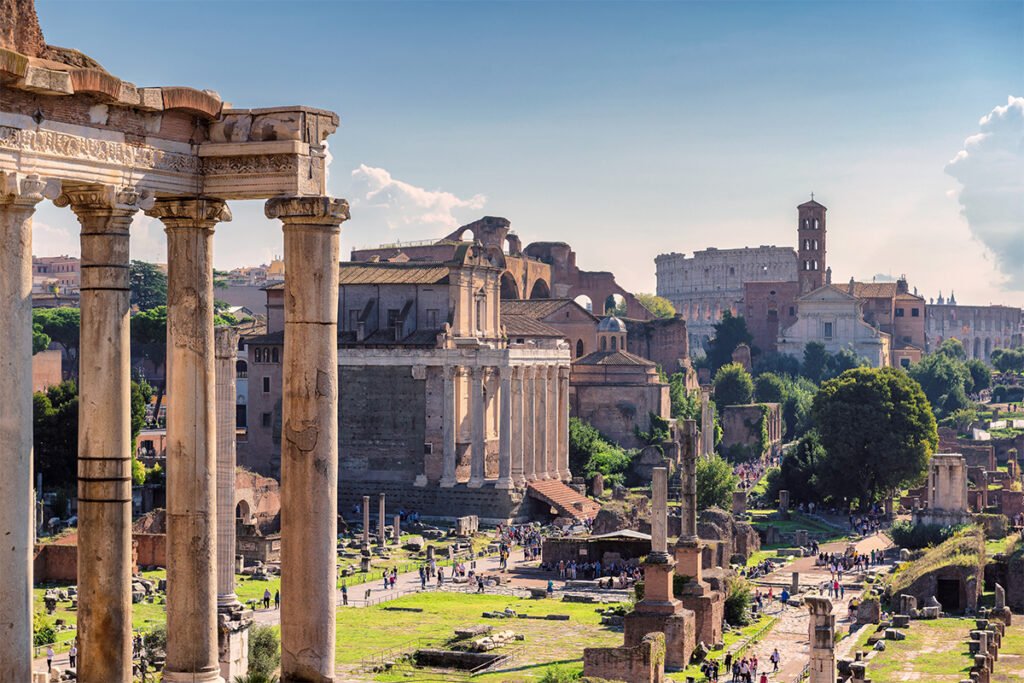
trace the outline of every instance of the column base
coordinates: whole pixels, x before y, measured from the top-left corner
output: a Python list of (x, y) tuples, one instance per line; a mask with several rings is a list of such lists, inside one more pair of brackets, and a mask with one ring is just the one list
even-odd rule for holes
[(483, 487), (484, 483), (484, 479), (473, 479), (471, 478), (467, 484), (467, 488), (479, 488)]
[(524, 476), (520, 475), (520, 476), (513, 477), (514, 488), (522, 488), (526, 486), (527, 480)]
[(415, 480), (413, 485), (417, 487), (423, 487), (427, 486), (428, 482), (426, 475), (421, 474), (416, 476)]
[(549, 480), (551, 479), (550, 475), (546, 472), (542, 473), (540, 473), (536, 475), (535, 475), (534, 479), (537, 480)]
[(513, 481), (509, 477), (504, 479), (498, 479), (495, 484), (495, 489), (510, 490), (514, 488)]
[(454, 487), (457, 483), (455, 479), (446, 479), (442, 478), (439, 483), (440, 488), (450, 488)]
[(219, 668), (217, 670), (204, 672), (170, 672), (165, 669), (162, 675), (164, 683), (226, 683), (221, 676)]

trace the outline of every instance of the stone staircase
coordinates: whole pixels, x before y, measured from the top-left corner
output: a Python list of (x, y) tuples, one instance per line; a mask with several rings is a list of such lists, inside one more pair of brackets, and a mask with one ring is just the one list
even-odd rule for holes
[(559, 515), (580, 520), (594, 517), (601, 508), (600, 504), (593, 500), (586, 497), (559, 480), (540, 480), (527, 483), (527, 495), (549, 505), (557, 510)]

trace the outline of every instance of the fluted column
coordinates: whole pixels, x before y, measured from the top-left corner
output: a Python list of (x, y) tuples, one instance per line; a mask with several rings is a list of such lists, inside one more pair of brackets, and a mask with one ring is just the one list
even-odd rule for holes
[(0, 172), (0, 472), (0, 557), (0, 681), (30, 681), (32, 658), (32, 543), (33, 539), (32, 464), (33, 430), (32, 353), (32, 217), (37, 203), (42, 200), (45, 183), (36, 176), (22, 177)]
[(77, 677), (84, 683), (130, 680), (132, 668), (131, 570), (132, 566), (131, 520), (132, 487), (131, 470), (129, 229), (139, 204), (139, 193), (98, 185), (85, 185), (69, 188), (54, 202), (59, 206), (71, 206), (81, 225), (81, 279), (79, 363), (78, 518), (79, 552), (78, 563), (78, 637), (82, 658)]
[(327, 197), (288, 197), (268, 200), (264, 211), (268, 218), (278, 218), (284, 223), (285, 297), (285, 325), (282, 450), (282, 589), (282, 683), (309, 681), (320, 683), (334, 680), (336, 625), (336, 560), (338, 476), (338, 378), (337, 323), (339, 284), (339, 225), (350, 216), (347, 202)]
[(217, 541), (217, 599), (219, 607), (229, 607), (238, 604), (235, 588), (234, 560), (235, 556), (235, 481), (236, 457), (236, 367), (238, 331), (225, 327), (215, 328), (216, 427)]
[(550, 380), (547, 366), (539, 366), (536, 370), (535, 386), (538, 400), (536, 416), (536, 438), (535, 459), (536, 479), (547, 480), (552, 478), (549, 470), (550, 462), (549, 458), (553, 431), (550, 427)]
[(216, 611), (216, 443), (213, 311), (213, 234), (215, 223), (232, 218), (224, 201), (206, 198), (160, 198), (147, 214), (160, 219), (165, 225), (168, 245), (167, 374), (168, 393), (167, 430), (167, 622), (168, 640), (164, 679), (169, 683), (201, 683), (220, 680)]
[(500, 404), (499, 427), (499, 477), (494, 487), (500, 489), (510, 489), (514, 486), (511, 474), (512, 466), (511, 440), (512, 424), (512, 367), (501, 367), (500, 372), (500, 383), (499, 398)]
[(524, 427), (523, 388), (524, 374), (522, 366), (513, 366), (512, 371), (512, 390), (511, 451), (512, 461), (511, 472), (513, 483), (517, 488), (525, 485), (524, 466)]
[(481, 367), (472, 367), (470, 371), (470, 393), (469, 412), (472, 426), (471, 435), (471, 472), (468, 487), (477, 488), (483, 486), (484, 480), (486, 446), (485, 441), (485, 413), (486, 407), (483, 394), (483, 386), (485, 369)]
[(446, 488), (453, 487), (456, 482), (456, 454), (457, 408), (455, 386), (455, 380), (459, 366), (446, 366), (443, 368), (444, 376), (443, 435), (443, 471), (440, 486)]
[(536, 462), (537, 401), (536, 390), (536, 367), (526, 365), (523, 369), (524, 377), (524, 411), (523, 450), (524, 476), (526, 481), (532, 481), (537, 479)]
[(561, 480), (567, 482), (571, 481), (572, 475), (569, 466), (568, 431), (569, 409), (569, 366), (562, 365), (557, 368), (558, 378), (558, 406), (557, 461), (558, 475)]

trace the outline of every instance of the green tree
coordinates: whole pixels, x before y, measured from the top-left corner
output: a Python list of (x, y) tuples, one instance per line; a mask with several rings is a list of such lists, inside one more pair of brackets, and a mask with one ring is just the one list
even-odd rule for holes
[(938, 443), (936, 422), (928, 401), (919, 384), (906, 373), (894, 368), (856, 368), (823, 383), (813, 402), (813, 415), (826, 455), (817, 477), (822, 491), (838, 499), (855, 499), (864, 504), (876, 501), (882, 493), (915, 483), (925, 475), (928, 462)]
[(822, 382), (826, 377), (830, 355), (823, 344), (819, 342), (809, 342), (805, 345), (800, 374), (816, 384)]
[(856, 354), (855, 352), (849, 349), (842, 349), (833, 355), (830, 355), (827, 364), (828, 370), (827, 378), (835, 377), (850, 369), (858, 367), (865, 367), (870, 365), (869, 361), (865, 358)]
[(40, 331), (62, 346), (67, 356), (74, 366), (77, 366), (80, 330), (80, 312), (78, 308), (61, 307), (48, 309), (33, 309), (33, 330), (38, 323)]
[(756, 377), (754, 381), (754, 395), (757, 401), (763, 403), (783, 403), (787, 394), (786, 387), (786, 381), (782, 378), (772, 373), (765, 373)]
[(710, 342), (707, 354), (712, 372), (716, 372), (721, 367), (731, 362), (733, 353), (740, 344), (752, 345), (753, 338), (746, 325), (745, 320), (742, 316), (733, 316), (729, 310), (723, 312), (721, 321), (715, 324), (715, 336)]
[(825, 451), (821, 444), (817, 431), (811, 430), (801, 438), (797, 445), (787, 450), (782, 459), (779, 474), (779, 488), (788, 490), (799, 500), (810, 502), (821, 500), (821, 492), (818, 486), (818, 472), (821, 464), (825, 458)]
[(700, 391), (687, 391), (685, 374), (680, 372), (672, 375), (669, 381), (669, 385), (672, 417), (679, 420), (691, 419), (700, 420)]
[(49, 335), (48, 335), (43, 331), (43, 327), (41, 323), (33, 322), (33, 355), (41, 352), (47, 349), (52, 341)]
[(78, 419), (78, 394), (76, 382), (68, 380), (43, 392), (36, 392), (33, 397), (33, 441), (34, 471), (42, 475), (44, 484), (48, 488), (68, 488), (74, 485), (77, 474)]
[(984, 362), (978, 359), (971, 359), (966, 361), (965, 365), (970, 376), (970, 381), (971, 385), (970, 392), (976, 394), (986, 389), (990, 389), (992, 372)]
[(252, 626), (249, 635), (249, 659), (248, 674), (261, 674), (268, 677), (273, 675), (280, 665), (281, 656), (279, 636), (272, 626), (262, 625)]
[(637, 293), (633, 295), (644, 307), (658, 318), (671, 318), (676, 315), (676, 310), (674, 306), (668, 299), (649, 293)]
[(797, 377), (800, 373), (800, 361), (796, 358), (787, 354), (783, 354), (776, 352), (767, 352), (759, 354), (753, 361), (752, 370), (754, 375), (757, 376), (766, 373), (771, 373), (782, 376)]
[(713, 454), (708, 457), (698, 457), (696, 464), (696, 475), (697, 503), (698, 509), (706, 509), (713, 506), (725, 509), (729, 509), (732, 494), (738, 484), (739, 478), (734, 474), (732, 466), (717, 454)]
[(625, 474), (631, 462), (631, 457), (628, 452), (604, 439), (594, 427), (577, 418), (570, 418), (569, 427), (570, 470), (583, 474), (588, 479), (599, 473), (603, 476), (607, 485), (625, 484)]
[(786, 381), (786, 394), (782, 408), (783, 418), (786, 430), (785, 441), (791, 441), (799, 438), (811, 428), (812, 424), (811, 412), (813, 399), (817, 391), (817, 386), (809, 380), (803, 377)]
[(721, 367), (715, 375), (714, 380), (714, 394), (716, 404), (725, 406), (734, 405), (742, 405), (751, 403), (753, 396), (754, 386), (750, 374), (739, 363), (730, 363)]
[(1024, 372), (1024, 349), (1000, 349), (993, 350), (990, 357), (992, 365), (999, 371), (1004, 373), (1017, 372), (1017, 373)]
[(167, 276), (161, 269), (154, 264), (137, 260), (131, 260), (129, 269), (130, 287), (130, 304), (141, 310), (148, 310), (160, 306), (167, 306)]
[(967, 357), (966, 349), (961, 341), (955, 338), (950, 338), (943, 341), (934, 353), (946, 356), (954, 360), (962, 361), (966, 361)]
[(972, 382), (970, 372), (963, 361), (957, 359), (951, 354), (940, 351), (924, 357), (921, 361), (910, 366), (908, 373), (921, 387), (937, 415), (941, 416), (971, 406), (966, 394), (968, 386)]
[(138, 437), (145, 424), (146, 408), (153, 395), (153, 388), (141, 377), (138, 381), (132, 381), (130, 398), (131, 412), (132, 447), (132, 476), (134, 485), (141, 486), (146, 482), (146, 469), (136, 458)]

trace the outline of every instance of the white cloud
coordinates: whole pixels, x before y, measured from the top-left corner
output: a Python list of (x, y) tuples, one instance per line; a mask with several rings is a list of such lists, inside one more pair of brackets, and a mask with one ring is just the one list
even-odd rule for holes
[(962, 184), (958, 199), (973, 236), (992, 252), (997, 267), (1007, 279), (1005, 285), (1011, 289), (1024, 289), (1024, 97), (1010, 96), (1005, 106), (998, 106), (979, 121), (980, 132), (965, 139), (964, 147), (946, 166), (945, 171)]
[(354, 221), (374, 227), (384, 225), (393, 230), (409, 226), (427, 228), (434, 230), (445, 228), (452, 229), (477, 217), (476, 213), (486, 204), (486, 197), (478, 194), (467, 199), (461, 198), (450, 192), (435, 190), (428, 190), (394, 178), (387, 170), (362, 164), (351, 173), (352, 182), (349, 195)]

